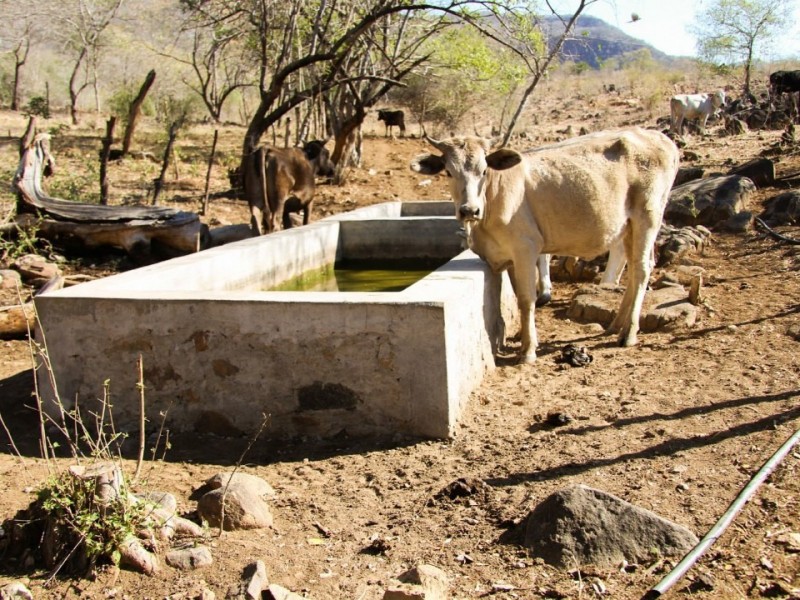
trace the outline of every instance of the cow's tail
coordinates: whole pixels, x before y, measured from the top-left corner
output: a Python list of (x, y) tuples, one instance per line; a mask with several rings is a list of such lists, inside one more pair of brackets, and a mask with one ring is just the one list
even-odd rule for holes
[(267, 150), (263, 146), (258, 149), (256, 156), (257, 165), (260, 182), (260, 191), (262, 198), (264, 209), (262, 220), (266, 227), (267, 232), (272, 232), (272, 208), (269, 201), (269, 189), (267, 173), (268, 169), (267, 163), (269, 159)]

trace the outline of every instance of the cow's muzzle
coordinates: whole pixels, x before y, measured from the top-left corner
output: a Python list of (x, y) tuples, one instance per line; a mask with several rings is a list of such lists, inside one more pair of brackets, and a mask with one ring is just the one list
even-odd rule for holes
[(459, 207), (459, 215), (462, 220), (478, 220), (480, 217), (480, 207), (468, 204), (464, 204)]

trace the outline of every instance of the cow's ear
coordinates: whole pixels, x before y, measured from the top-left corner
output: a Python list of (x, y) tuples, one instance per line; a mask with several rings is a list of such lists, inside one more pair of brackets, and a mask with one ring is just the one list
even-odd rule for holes
[(411, 170), (422, 174), (431, 175), (437, 174), (443, 170), (445, 166), (444, 157), (438, 155), (428, 154), (420, 154), (411, 161), (410, 166)]
[(522, 161), (522, 156), (516, 151), (506, 148), (502, 148), (486, 156), (486, 160), (489, 167), (496, 170), (504, 170), (517, 165)]

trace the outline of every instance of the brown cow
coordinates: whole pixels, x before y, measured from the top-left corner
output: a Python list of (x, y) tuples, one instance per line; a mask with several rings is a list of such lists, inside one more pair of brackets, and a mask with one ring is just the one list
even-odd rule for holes
[(326, 141), (312, 141), (305, 144), (303, 148), (281, 148), (259, 147), (251, 156), (256, 168), (246, 169), (251, 178), (246, 183), (246, 188), (257, 192), (247, 194), (251, 213), (251, 226), (255, 234), (262, 235), (279, 229), (281, 224), (286, 228), (292, 225), (286, 210), (286, 203), (291, 197), (296, 201), (291, 203), (293, 211), (303, 210), (303, 224), (308, 224), (313, 201), (316, 175), (330, 177), (334, 172), (334, 166), (330, 159), (329, 151), (325, 147)]

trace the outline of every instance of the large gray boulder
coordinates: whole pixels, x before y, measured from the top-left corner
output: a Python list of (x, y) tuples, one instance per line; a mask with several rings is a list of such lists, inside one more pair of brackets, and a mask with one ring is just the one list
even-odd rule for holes
[(712, 177), (688, 182), (672, 189), (664, 215), (665, 221), (675, 226), (694, 226), (701, 225), (712, 227), (722, 224), (747, 208), (749, 198), (756, 190), (756, 186), (749, 178), (736, 175)]
[(562, 568), (573, 568), (577, 565), (592, 564), (603, 568), (618, 565), (624, 560), (633, 563), (641, 563), (653, 558), (654, 551), (663, 556), (683, 556), (698, 543), (697, 537), (687, 528), (669, 521), (648, 510), (636, 506), (608, 493), (580, 485), (557, 491), (548, 497), (531, 512), (526, 523), (525, 544), (535, 556), (552, 565)]

